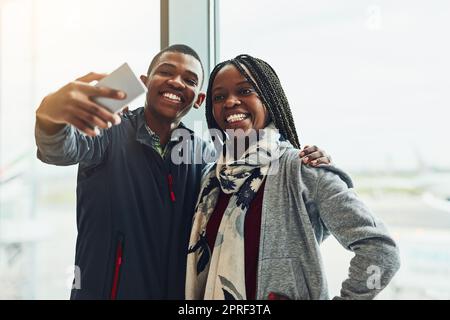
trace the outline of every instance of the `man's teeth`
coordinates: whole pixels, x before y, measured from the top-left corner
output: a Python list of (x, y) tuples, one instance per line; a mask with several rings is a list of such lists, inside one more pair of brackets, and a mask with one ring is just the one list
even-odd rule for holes
[(181, 100), (182, 99), (178, 96), (174, 94), (170, 93), (164, 93), (163, 96), (169, 99), (174, 100), (180, 102)]
[(228, 116), (226, 119), (227, 122), (230, 123), (231, 123), (244, 120), (247, 116), (246, 114), (235, 114)]

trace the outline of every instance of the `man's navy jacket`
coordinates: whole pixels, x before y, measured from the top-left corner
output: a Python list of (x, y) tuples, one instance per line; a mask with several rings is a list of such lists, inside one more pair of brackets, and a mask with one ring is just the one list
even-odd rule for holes
[[(121, 124), (106, 130), (94, 138), (85, 136), (69, 125), (53, 136), (45, 135), (36, 125), (36, 141), (38, 148), (37, 157), (44, 162), (56, 165), (70, 165), (79, 163), (77, 189), (77, 220), (78, 234), (76, 247), (74, 287), (71, 294), (71, 299), (184, 299), (186, 257), (192, 219), (200, 186), (202, 171), (205, 166), (202, 155), (213, 150), (205, 143), (181, 125), (181, 129), (190, 134), (188, 139), (173, 136), (170, 142), (172, 149), (164, 159), (151, 147), (151, 138), (145, 126), (144, 107), (123, 115)], [(171, 160), (171, 155), (181, 155), (185, 161), (181, 165)]]

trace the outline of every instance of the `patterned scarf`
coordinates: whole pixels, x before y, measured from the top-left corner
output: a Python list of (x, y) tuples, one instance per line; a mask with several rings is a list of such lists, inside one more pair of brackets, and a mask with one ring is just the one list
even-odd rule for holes
[[(195, 214), (190, 238), (187, 263), (186, 288), (186, 299), (224, 299), (229, 300), (246, 299), (245, 277), (244, 238), (244, 228), (245, 216), (251, 202), (264, 180), (274, 162), (278, 160), (291, 144), (282, 138), (272, 123), (260, 131), (257, 142), (250, 145), (240, 157), (236, 160), (229, 156), (224, 152), (211, 170), (203, 179)], [(224, 193), (232, 194), (221, 221), (217, 235), (212, 256), (205, 235), (208, 221), (214, 211), (221, 189)], [(225, 142), (225, 150), (230, 141)]]

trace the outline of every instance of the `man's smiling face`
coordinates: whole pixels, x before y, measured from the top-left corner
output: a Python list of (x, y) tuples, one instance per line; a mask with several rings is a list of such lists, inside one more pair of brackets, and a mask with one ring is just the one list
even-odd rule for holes
[(200, 63), (197, 59), (190, 55), (182, 53), (169, 51), (162, 54), (148, 76), (140, 76), (148, 90), (146, 102), (148, 111), (152, 113), (156, 118), (172, 122), (180, 120), (192, 107), (199, 108), (204, 99), (204, 94), (200, 92), (202, 80), (202, 68)]

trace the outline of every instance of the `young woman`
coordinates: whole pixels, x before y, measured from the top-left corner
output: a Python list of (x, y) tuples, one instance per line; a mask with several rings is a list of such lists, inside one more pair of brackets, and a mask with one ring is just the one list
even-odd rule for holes
[[(206, 115), (209, 128), (224, 132), (227, 138), (221, 156), (204, 177), (191, 232), (187, 264), (186, 299), (328, 299), (327, 284), (319, 245), (331, 232), (346, 249), (356, 253), (349, 266), (349, 276), (343, 283), (339, 298), (350, 299), (369, 299), (375, 297), (389, 282), (399, 267), (398, 248), (381, 221), (375, 217), (353, 191), (351, 180), (343, 171), (330, 165), (307, 166), (298, 160), (300, 145), (287, 99), (275, 71), (266, 62), (248, 55), (241, 55), (216, 66), (210, 77), (206, 100)], [(240, 152), (234, 149), (240, 142), (247, 146)]]

